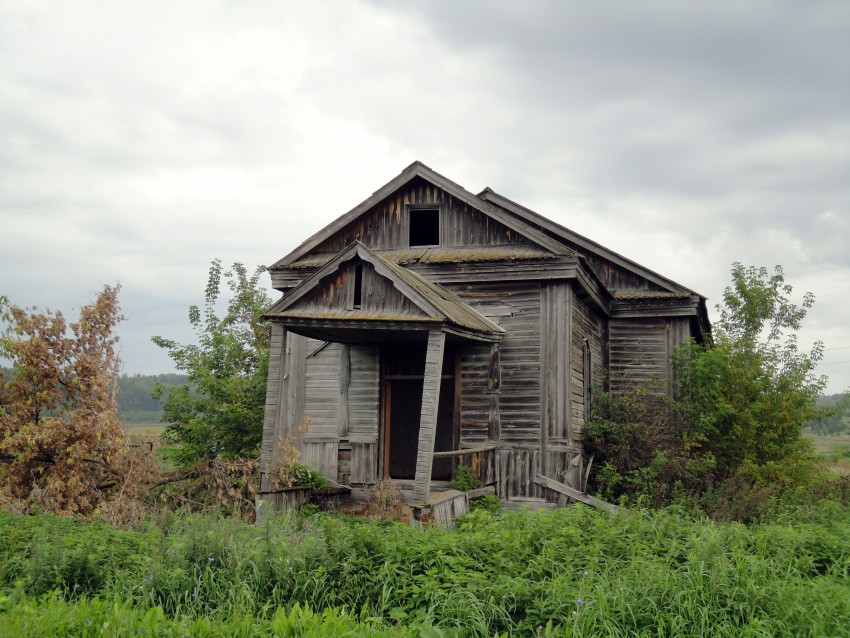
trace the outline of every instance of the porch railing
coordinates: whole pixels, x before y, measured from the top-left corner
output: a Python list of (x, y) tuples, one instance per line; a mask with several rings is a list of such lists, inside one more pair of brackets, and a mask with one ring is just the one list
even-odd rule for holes
[(481, 482), (483, 486), (496, 482), (496, 445), (485, 446), (456, 450), (433, 452), (433, 459), (444, 458), (451, 458), (456, 460), (458, 465), (466, 465), (471, 467), (475, 475)]

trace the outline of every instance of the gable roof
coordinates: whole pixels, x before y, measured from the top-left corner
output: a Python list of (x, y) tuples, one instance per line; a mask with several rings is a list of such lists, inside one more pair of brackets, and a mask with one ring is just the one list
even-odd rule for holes
[(439, 174), (417, 160), (403, 170), (399, 175), (373, 193), (373, 195), (313, 235), (287, 255), (273, 264), (270, 269), (285, 268), (335, 234), (400, 188), (415, 178), (419, 177), (442, 189), (458, 200), (494, 219), (538, 245), (550, 251), (555, 255), (572, 254), (572, 250), (526, 221), (471, 193), (458, 184)]
[(554, 235), (561, 240), (577, 246), (590, 252), (618, 266), (638, 275), (668, 291), (676, 293), (686, 293), (703, 297), (699, 294), (599, 244), (499, 194), (487, 187), (477, 196), (500, 207), (522, 220)]
[[(390, 280), (397, 291), (421, 310), (429, 320), (443, 321), (451, 326), (489, 338), (501, 338), (505, 330), (469, 306), (458, 296), (417, 274), (381, 257), (359, 242), (355, 242), (341, 252), (288, 293), (265, 313), (264, 317), (297, 317), (298, 313), (289, 311), (300, 299), (321, 285), (322, 280), (338, 271), (343, 264), (353, 259), (359, 259), (372, 265), (377, 273)], [(369, 316), (367, 312), (357, 315), (357, 320), (382, 320), (381, 316)], [(344, 320), (351, 316), (350, 311), (340, 311), (337, 318)]]

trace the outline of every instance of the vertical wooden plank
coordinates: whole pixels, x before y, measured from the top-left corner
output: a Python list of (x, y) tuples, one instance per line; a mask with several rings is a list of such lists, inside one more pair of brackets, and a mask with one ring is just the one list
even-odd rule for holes
[(489, 405), (488, 428), (488, 441), (495, 443), (499, 443), (501, 436), (501, 426), (499, 410), (499, 399), (501, 384), (501, 371), (500, 348), (498, 343), (494, 343), (491, 347), (488, 381)]
[(350, 350), (349, 346), (345, 344), (341, 344), (340, 348), (339, 371), (339, 389), (338, 424), (338, 433), (340, 437), (347, 437), (349, 428), (349, 395), (350, 373)]
[[(540, 429), (539, 438), (540, 450), (548, 450), (548, 441), (550, 426), (550, 395), (551, 389), (548, 377), (549, 361), (551, 350), (549, 346), (549, 336), (551, 328), (550, 321), (550, 314), (551, 300), (549, 292), (549, 287), (544, 285), (540, 291), (540, 395)], [(545, 476), (545, 468), (542, 469)]]
[(284, 380), (286, 331), (282, 325), (272, 320), (271, 330), (270, 353), (266, 397), (264, 412), (263, 435), (260, 470), (261, 474), (261, 491), (270, 489), (270, 473), (277, 461), (276, 457), (279, 437), (279, 422), (278, 415), (285, 413), (287, 408), (283, 386)]
[(286, 409), (279, 413), (278, 418), (281, 425), (278, 437), (283, 438), (289, 435), (295, 438), (298, 434), (300, 425), (304, 415), (304, 409), (306, 366), (306, 352), (307, 338), (287, 331), (286, 348), (285, 385), (285, 395)]
[(418, 450), (412, 504), (419, 506), (425, 506), (429, 495), (440, 391), (442, 365), (445, 347), (445, 333), (440, 330), (429, 331), (427, 346), (423, 390), (422, 409), (418, 442)]

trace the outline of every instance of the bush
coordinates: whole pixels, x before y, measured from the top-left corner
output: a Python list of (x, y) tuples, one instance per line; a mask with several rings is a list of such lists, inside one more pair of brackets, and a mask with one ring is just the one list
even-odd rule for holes
[(467, 491), (479, 488), (481, 484), (472, 467), (464, 465), (457, 465), (454, 476), (450, 482), (451, 488), (460, 491)]

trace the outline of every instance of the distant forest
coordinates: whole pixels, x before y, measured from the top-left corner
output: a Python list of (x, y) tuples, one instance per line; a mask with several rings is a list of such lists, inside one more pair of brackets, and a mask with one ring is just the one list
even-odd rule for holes
[[(162, 410), (160, 401), (151, 397), (152, 390), (155, 383), (160, 383), (166, 386), (188, 385), (188, 376), (179, 374), (135, 375), (121, 374), (118, 379), (119, 385), (116, 398), (119, 410), (119, 417), (122, 422), (130, 424), (152, 424), (160, 421)], [(4, 366), (0, 366), (0, 370), (6, 378), (10, 378), (14, 370)]]
[(157, 383), (167, 386), (188, 385), (187, 375), (173, 374), (143, 375), (137, 374), (131, 375), (123, 374), (118, 378), (119, 386), (117, 397), (120, 418), (122, 422), (130, 424), (159, 422), (162, 410), (160, 401), (151, 397), (153, 386)]
[[(811, 421), (805, 424), (803, 427), (817, 434), (825, 435), (829, 435), (845, 433), (850, 433), (850, 406), (844, 406), (844, 408), (831, 415), (824, 418), (818, 421)], [(841, 394), (835, 394), (826, 396), (819, 397), (817, 405), (822, 408), (834, 406), (847, 395)]]

